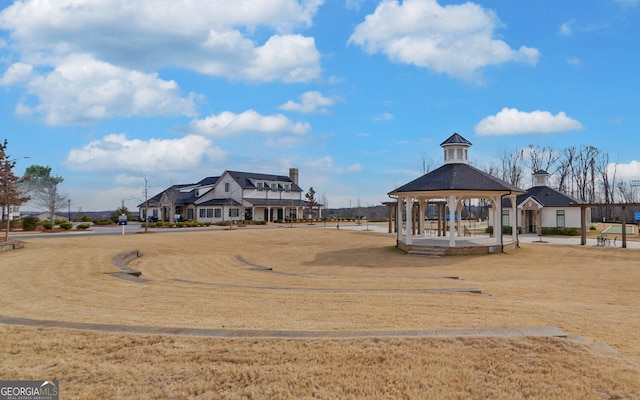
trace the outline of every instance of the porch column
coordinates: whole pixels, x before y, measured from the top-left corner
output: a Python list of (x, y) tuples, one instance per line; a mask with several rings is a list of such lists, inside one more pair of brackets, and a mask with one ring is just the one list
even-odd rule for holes
[(391, 204), (387, 204), (388, 223), (388, 233), (392, 233), (392, 223), (393, 211), (394, 211)]
[(404, 202), (404, 198), (399, 196), (398, 195), (396, 210), (396, 230), (397, 240), (398, 242), (402, 241), (402, 207)]
[(270, 206), (267, 208), (268, 212), (268, 217), (267, 222), (272, 222), (272, 217), (271, 208)]
[(581, 207), (580, 213), (581, 223), (581, 242), (580, 244), (584, 246), (587, 242), (586, 237), (587, 230), (586, 223), (586, 208), (583, 204)]
[(413, 222), (412, 218), (413, 214), (413, 198), (408, 197), (406, 201), (406, 238), (405, 242), (408, 246), (412, 244)]
[(455, 247), (455, 212), (457, 204), (457, 199), (455, 196), (451, 195), (448, 200), (449, 213), (450, 217), (449, 236), (449, 247)]
[(501, 197), (499, 196), (492, 199), (495, 205), (494, 210), (494, 234), (496, 238), (496, 245), (502, 245), (502, 210)]

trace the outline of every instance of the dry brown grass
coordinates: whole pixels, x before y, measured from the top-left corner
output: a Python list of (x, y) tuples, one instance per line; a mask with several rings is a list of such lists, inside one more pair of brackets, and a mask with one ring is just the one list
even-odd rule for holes
[[(283, 330), (408, 330), (462, 328), (556, 326), (568, 333), (613, 346), (617, 353), (559, 338), (371, 338), (338, 340), (320, 339), (226, 339), (149, 335), (131, 335), (32, 327), (0, 326), (0, 379), (60, 379), (64, 398), (374, 398), (569, 398), (635, 398), (640, 391), (640, 308), (640, 253), (636, 250), (532, 244), (508, 254), (474, 257), (425, 258), (406, 256), (393, 248), (395, 236), (363, 232), (294, 228), (280, 228), (149, 235), (29, 239), (25, 249), (0, 254), (0, 315), (62, 321), (172, 327)], [(117, 279), (107, 273), (116, 271), (110, 259), (120, 251), (139, 248), (145, 256), (129, 264), (153, 282), (143, 284)], [(466, 293), (435, 293), (424, 290), (437, 288), (479, 288), (492, 296)], [(236, 256), (252, 264), (274, 268), (271, 272), (257, 270)], [(444, 279), (455, 274), (464, 280)]]

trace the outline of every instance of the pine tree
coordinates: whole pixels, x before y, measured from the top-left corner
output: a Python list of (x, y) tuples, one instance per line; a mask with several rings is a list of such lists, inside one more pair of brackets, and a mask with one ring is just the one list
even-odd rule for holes
[(8, 142), (6, 138), (0, 146), (0, 197), (3, 217), (6, 217), (6, 223), (5, 242), (8, 238), (11, 221), (11, 217), (10, 206), (18, 206), (30, 199), (30, 198), (22, 193), (18, 185), (20, 182), (20, 178), (16, 176), (13, 172), (16, 162), (15, 160), (11, 160), (9, 155), (7, 153)]

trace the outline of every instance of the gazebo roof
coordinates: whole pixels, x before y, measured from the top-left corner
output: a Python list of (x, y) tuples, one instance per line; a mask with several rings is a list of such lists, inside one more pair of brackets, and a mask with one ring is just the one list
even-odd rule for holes
[(526, 193), (521, 189), (467, 164), (459, 163), (446, 164), (400, 187), (389, 193), (389, 195), (410, 192), (430, 192), (453, 191), (503, 192), (510, 192), (515, 194)]

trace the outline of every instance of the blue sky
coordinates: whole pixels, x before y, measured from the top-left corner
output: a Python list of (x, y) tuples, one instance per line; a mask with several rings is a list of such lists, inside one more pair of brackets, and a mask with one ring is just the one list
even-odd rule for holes
[(172, 184), (195, 182), (226, 170), (287, 174), (290, 167), (299, 167), (301, 187), (326, 195), (330, 207), (377, 205), (387, 199), (386, 193), (422, 174), (424, 160), (432, 170), (442, 164), (441, 142), (456, 131), (473, 143), (469, 157), (478, 168), (498, 162), (503, 153), (532, 145), (549, 146), (559, 151), (569, 146), (592, 145), (609, 154), (619, 179), (640, 179), (640, 74), (640, 0), (535, 1), (335, 0), (158, 0), (151, 2), (123, 0), (24, 0), (15, 2), (0, 0), (0, 139), (8, 138), (10, 156), (19, 157), (16, 174), (32, 164), (52, 166), (54, 174), (64, 177), (63, 189), (71, 197), (73, 210), (104, 210), (117, 208), (123, 200), (131, 209), (143, 199), (144, 178), (149, 178), (152, 195)]

